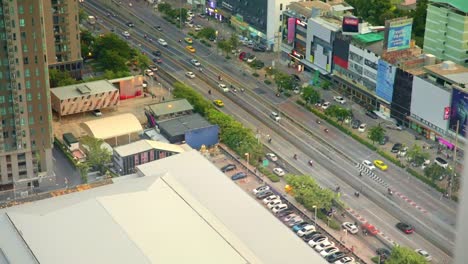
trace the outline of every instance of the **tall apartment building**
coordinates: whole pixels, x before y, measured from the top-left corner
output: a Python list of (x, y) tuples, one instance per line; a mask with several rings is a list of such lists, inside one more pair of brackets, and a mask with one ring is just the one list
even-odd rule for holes
[(18, 190), (22, 188), (55, 183), (54, 177), (46, 178), (52, 175), (53, 166), (52, 159), (52, 140), (51, 113), (47, 62), (47, 57), (44, 21), (44, 15), (49, 11), (43, 9), (43, 0), (3, 0), (0, 6), (0, 39), (3, 52), (0, 53), (0, 104), (1, 128), (0, 137), (0, 185), (1, 189), (12, 188)]
[(83, 64), (83, 60), (81, 55), (79, 21), (79, 9), (77, 0), (42, 0), (44, 8), (44, 21), (47, 46), (47, 55), (49, 68), (54, 68), (62, 71), (66, 71), (76, 78), (81, 78)]
[(455, 62), (466, 67), (468, 66), (468, 1), (464, 0), (430, 0), (427, 10), (426, 27), (424, 39), (424, 52), (432, 54), (441, 59)]

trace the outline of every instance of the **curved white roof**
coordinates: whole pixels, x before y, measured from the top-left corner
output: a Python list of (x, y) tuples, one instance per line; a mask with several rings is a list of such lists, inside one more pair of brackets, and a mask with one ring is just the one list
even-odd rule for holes
[(107, 139), (139, 132), (143, 130), (143, 128), (139, 121), (134, 115), (130, 113), (125, 114), (117, 115), (98, 119), (85, 122), (81, 124), (82, 128), (91, 136), (100, 139)]

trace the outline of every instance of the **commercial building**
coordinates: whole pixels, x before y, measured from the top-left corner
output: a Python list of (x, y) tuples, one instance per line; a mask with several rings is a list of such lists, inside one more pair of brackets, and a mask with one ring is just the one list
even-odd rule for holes
[(120, 101), (119, 96), (119, 90), (106, 80), (101, 80), (90, 82), (60, 87), (50, 89), (51, 95), (52, 109), (60, 116), (74, 114), (118, 106)]
[(148, 123), (155, 127), (157, 121), (159, 121), (178, 117), (180, 116), (189, 115), (193, 113), (193, 106), (185, 99), (180, 99), (176, 100), (167, 101), (159, 103), (152, 104), (145, 106), (145, 113), (148, 119)]
[(3, 51), (0, 55), (1, 62), (0, 69), (1, 73), (0, 84), (0, 113), (1, 117), (0, 150), (0, 184), (2, 188), (14, 188), (25, 192), (35, 186), (55, 185), (55, 175), (53, 177), (51, 113), (46, 50), (45, 27), (41, 22), (50, 10), (43, 10), (42, 1), (24, 1), (12, 0), (10, 1), (1, 1), (2, 11), (1, 15), (2, 25), (0, 29)]
[(468, 4), (465, 0), (430, 0), (428, 4), (426, 22), (424, 41), (424, 51), (444, 60), (449, 60), (468, 68)]
[(115, 170), (121, 175), (125, 175), (135, 172), (135, 167), (141, 164), (164, 158), (181, 153), (190, 148), (186, 145), (176, 145), (150, 140), (140, 140), (128, 144), (116, 147), (113, 150), (113, 162)]
[(214, 165), (196, 151), (194, 150), (138, 166), (138, 174), (115, 178), (112, 184), (7, 208), (0, 210), (0, 245), (2, 262), (29, 264), (36, 263), (60, 264), (103, 263), (177, 263), (234, 264), (257, 263), (279, 264), (290, 263), (303, 264), (307, 263), (322, 264), (326, 261), (261, 205), (249, 196)]

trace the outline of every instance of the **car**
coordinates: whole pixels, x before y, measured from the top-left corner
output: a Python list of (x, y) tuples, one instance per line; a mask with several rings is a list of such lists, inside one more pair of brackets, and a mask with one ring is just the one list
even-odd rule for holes
[(190, 72), (186, 72), (185, 75), (186, 77), (187, 75), (187, 77), (192, 79), (196, 77), (196, 75), (192, 72), (188, 71)]
[(159, 44), (165, 47), (169, 46), (168, 45), (168, 44), (164, 39), (160, 38), (156, 41), (159, 43)]
[(161, 55), (161, 51), (159, 50), (156, 50), (152, 51), (152, 54), (155, 56), (160, 57)]
[(288, 222), (295, 217), (298, 216), (296, 213), (292, 213), (290, 214), (289, 214), (285, 216), (281, 219), (283, 222)]
[(391, 151), (393, 153), (398, 153), (403, 146), (401, 143), (395, 143), (392, 148)]
[(299, 216), (297, 216), (286, 223), (287, 225), (287, 226), (291, 227), (297, 224), (304, 222), (303, 218), (302, 218)]
[(267, 160), (268, 159), (272, 161), (275, 162), (279, 159), (278, 158), (274, 153), (266, 153)]
[(129, 27), (134, 27), (134, 23), (132, 22), (128, 22), (125, 24)]
[(133, 5), (130, 1), (128, 4), (129, 7), (132, 7)]
[(341, 104), (345, 104), (346, 102), (346, 100), (341, 96), (334, 96), (333, 99), (337, 102)]
[(220, 170), (225, 173), (226, 172), (231, 171), (236, 169), (238, 167), (234, 164), (228, 164), (224, 166), (220, 169)]
[(271, 208), (278, 206), (276, 205), (282, 204), (282, 200), (280, 199), (277, 199), (273, 200), (267, 203), (266, 205), (269, 209), (273, 209)]
[(281, 118), (279, 114), (275, 112), (271, 112), (270, 115), (271, 118), (276, 121), (279, 122)]
[(434, 160), (434, 163), (440, 166), (440, 167), (447, 168), (448, 166), (448, 162), (444, 159), (440, 157), (436, 157)]
[(406, 223), (400, 222), (396, 224), (396, 226), (399, 230), (403, 231), (406, 234), (412, 234), (414, 232), (414, 228), (410, 225)]
[(313, 248), (317, 245), (325, 241), (328, 241), (328, 238), (326, 236), (322, 235), (320, 236), (318, 236), (308, 241), (309, 246), (311, 246)]
[(367, 125), (364, 123), (360, 125), (358, 129), (358, 131), (362, 133), (366, 131)]
[(243, 61), (247, 61), (247, 60), (251, 55), (251, 53), (247, 52), (243, 58), (242, 59)]
[(271, 209), (271, 210), (274, 214), (278, 214), (282, 212), (287, 210), (288, 209), (288, 205), (284, 204), (279, 204), (281, 205), (278, 205)]
[(361, 124), (361, 121), (357, 119), (354, 119), (351, 123), (353, 129), (358, 129)]
[(157, 25), (153, 26), (157, 29), (155, 30), (161, 31), (162, 31), (162, 30), (161, 26)]
[(358, 227), (353, 223), (349, 222), (344, 222), (342, 225), (342, 227), (350, 233), (353, 234), (357, 234), (359, 231)]
[(405, 157), (407, 153), (408, 149), (407, 147), (403, 147), (398, 153), (398, 156), (401, 157)]
[(219, 83), (218, 86), (223, 92), (228, 92), (229, 90), (225, 84), (221, 83)]
[(374, 162), (373, 162), (375, 166), (376, 167), (383, 171), (386, 171), (388, 169), (388, 165), (386, 164), (381, 160), (374, 160)]
[(300, 238), (301, 237), (305, 235), (309, 234), (315, 231), (316, 231), (315, 226), (310, 224), (305, 226), (297, 232), (297, 234)]
[(273, 171), (276, 175), (280, 176), (284, 176), (285, 175), (285, 171), (281, 168), (277, 167), (273, 169)]
[(240, 59), (238, 60), (243, 60), (244, 58), (247, 54), (246, 52), (242, 52), (240, 53), (238, 58)]
[(320, 250), (320, 255), (323, 257), (325, 257), (334, 253), (338, 252), (340, 250), (336, 247), (330, 247), (325, 249), (321, 251)]
[(191, 59), (190, 62), (191, 64), (197, 67), (200, 67), (201, 65), (201, 63), (196, 59)]
[(291, 76), (293, 80), (293, 81), (297, 82), (301, 82), (301, 78), (297, 75), (295, 74), (291, 74)]
[(320, 252), (328, 248), (333, 247), (335, 246), (334, 242), (328, 241), (329, 240), (325, 241), (317, 245), (316, 245), (314, 249), (318, 252)]
[(327, 101), (325, 102), (321, 105), (321, 107), (324, 111), (325, 110), (331, 105), (331, 103)]
[(153, 65), (149, 65), (148, 68), (154, 72), (156, 72), (158, 69), (156, 65), (152, 64)]
[(145, 75), (149, 76), (153, 76), (154, 74), (153, 70), (151, 69), (147, 69), (144, 71)]
[(281, 218), (289, 215), (293, 213), (293, 211), (291, 210), (284, 210), (286, 211), (282, 211), (282, 212), (277, 214), (277, 217)]
[(316, 237), (322, 235), (320, 232), (316, 231), (314, 232), (313, 232), (309, 234), (302, 237), (303, 241), (307, 242)]
[(223, 107), (224, 105), (223, 101), (218, 99), (214, 100), (213, 99), (213, 104), (217, 106), (218, 107)]
[(231, 176), (231, 179), (234, 180), (239, 180), (247, 177), (247, 174), (243, 172), (239, 172)]
[(384, 145), (389, 141), (389, 137), (387, 136), (382, 137), (382, 140), (380, 141), (379, 142), (380, 145)]
[(252, 55), (247, 58), (247, 63), (251, 63), (256, 60), (256, 56), (252, 54)]
[(266, 46), (257, 44), (258, 45), (254, 45), (252, 49), (253, 51), (264, 52), (268, 49), (267, 48)]
[(193, 44), (193, 42), (192, 38), (188, 37), (186, 37), (185, 36), (184, 41), (189, 44)]
[(127, 31), (123, 31), (122, 34), (125, 38), (129, 38), (130, 37), (130, 33)]
[(261, 186), (260, 186), (252, 190), (253, 193), (256, 194), (260, 192), (263, 192), (271, 189), (270, 188), (268, 185), (263, 185)]
[(192, 46), (186, 46), (185, 49), (191, 53), (195, 53), (196, 51), (196, 49)]
[(274, 195), (274, 193), (272, 191), (268, 190), (269, 191), (260, 192), (256, 194), (255, 194), (258, 200), (259, 199), (263, 199), (269, 196)]
[(367, 110), (365, 114), (371, 118), (374, 119), (378, 119), (379, 117), (374, 111), (370, 110)]
[(375, 170), (375, 166), (368, 160), (363, 160), (362, 165), (370, 170)]
[(204, 28), (200, 25), (195, 25), (194, 29), (196, 30), (194, 31), (200, 31)]
[(351, 257), (346, 256), (346, 257), (340, 259), (334, 262), (334, 264), (350, 264), (355, 263), (354, 260), (354, 259), (355, 258)]
[(96, 109), (92, 111), (92, 114), (97, 117), (98, 117), (102, 116), (102, 112), (98, 109)]
[(391, 250), (390, 250), (386, 248), (379, 248), (376, 250), (376, 254), (381, 257), (386, 258), (390, 257), (391, 253)]
[(343, 252), (340, 251), (336, 252), (325, 257), (325, 258), (329, 263), (333, 263), (342, 258), (346, 257), (346, 254)]
[(272, 201), (280, 199), (281, 198), (277, 195), (271, 195), (267, 197), (262, 200), (264, 204), (267, 204)]
[(428, 262), (432, 261), (432, 256), (426, 251), (422, 249), (415, 249), (415, 253), (416, 251), (419, 255), (423, 256), (426, 260), (426, 261), (430, 261)]
[(142, 86), (143, 88), (147, 88), (148, 86), (148, 82), (145, 80), (142, 81)]
[(162, 59), (160, 58), (162, 57), (155, 57), (153, 60), (153, 62), (159, 64), (163, 63)]
[(292, 227), (293, 232), (297, 232), (296, 233), (302, 229), (304, 227), (308, 225), (309, 225), (311, 224), (307, 222), (304, 222), (297, 224)]

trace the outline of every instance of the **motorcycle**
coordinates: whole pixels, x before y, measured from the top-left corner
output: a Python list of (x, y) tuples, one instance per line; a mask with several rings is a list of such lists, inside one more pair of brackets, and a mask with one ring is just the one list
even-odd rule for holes
[(297, 154), (293, 154), (295, 155), (293, 157), (296, 161), (298, 157), (297, 158)]
[(329, 131), (326, 127), (324, 130), (325, 133), (328, 133)]
[(313, 161), (312, 160), (308, 160), (310, 161), (308, 162), (311, 167), (313, 167)]
[(321, 124), (321, 120), (319, 118), (318, 120), (317, 118), (316, 123)]

